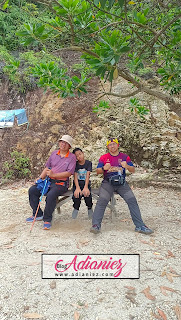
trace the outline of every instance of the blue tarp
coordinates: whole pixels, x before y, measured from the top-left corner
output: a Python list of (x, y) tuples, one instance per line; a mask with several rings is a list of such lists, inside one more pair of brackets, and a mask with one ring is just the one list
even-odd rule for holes
[(0, 128), (2, 128), (13, 127), (15, 116), (17, 119), (18, 126), (22, 125), (26, 123), (28, 123), (27, 115), (26, 114), (26, 110), (24, 109), (18, 109), (14, 110), (0, 110)]

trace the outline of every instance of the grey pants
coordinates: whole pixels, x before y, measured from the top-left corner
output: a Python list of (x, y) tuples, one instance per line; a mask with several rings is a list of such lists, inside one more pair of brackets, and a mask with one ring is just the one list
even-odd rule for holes
[(96, 204), (96, 206), (93, 214), (92, 225), (97, 225), (101, 228), (101, 223), (103, 218), (106, 207), (112, 196), (114, 191), (116, 192), (124, 199), (128, 206), (133, 222), (137, 228), (138, 227), (145, 225), (143, 222), (138, 204), (136, 199), (132, 191), (127, 182), (125, 182), (125, 185), (116, 186), (116, 187), (112, 186), (108, 181), (104, 180), (103, 179), (99, 192), (99, 198)]

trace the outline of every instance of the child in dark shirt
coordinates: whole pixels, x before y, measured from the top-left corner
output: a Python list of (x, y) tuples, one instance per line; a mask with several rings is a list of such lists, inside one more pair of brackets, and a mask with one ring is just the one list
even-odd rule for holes
[(72, 218), (76, 220), (81, 202), (81, 198), (84, 197), (85, 202), (87, 207), (88, 207), (88, 215), (89, 219), (92, 219), (93, 212), (92, 209), (93, 204), (92, 201), (91, 188), (90, 173), (92, 170), (92, 162), (84, 159), (84, 155), (83, 151), (79, 148), (75, 148), (73, 151), (74, 155), (75, 154), (77, 161), (74, 175), (73, 192), (73, 198), (72, 196), (73, 201), (73, 205), (74, 209), (72, 213)]

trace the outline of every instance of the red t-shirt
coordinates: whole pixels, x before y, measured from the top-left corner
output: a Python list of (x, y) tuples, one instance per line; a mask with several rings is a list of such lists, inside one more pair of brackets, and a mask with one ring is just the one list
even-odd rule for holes
[(109, 179), (111, 176), (119, 174), (122, 174), (125, 179), (126, 173), (126, 169), (121, 166), (120, 162), (125, 161), (126, 161), (128, 165), (133, 166), (134, 166), (129, 156), (126, 154), (119, 152), (120, 153), (116, 156), (114, 156), (109, 153), (105, 154), (100, 157), (99, 162), (97, 168), (102, 168), (107, 162), (111, 162), (110, 163), (112, 167), (116, 167), (121, 168), (116, 171), (112, 172), (111, 170), (110, 172), (106, 170), (104, 172), (104, 179)]

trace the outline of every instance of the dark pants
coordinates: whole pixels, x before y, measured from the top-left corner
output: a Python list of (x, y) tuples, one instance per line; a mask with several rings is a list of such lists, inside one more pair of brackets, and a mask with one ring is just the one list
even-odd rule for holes
[(132, 191), (127, 182), (125, 182), (125, 185), (116, 186), (116, 187), (111, 185), (108, 181), (103, 180), (99, 192), (99, 198), (96, 204), (95, 210), (93, 215), (92, 224), (95, 225), (101, 226), (101, 224), (104, 214), (106, 207), (112, 196), (114, 191), (116, 192), (124, 199), (128, 206), (133, 222), (137, 228), (144, 225), (141, 215), (139, 207), (136, 199)]
[[(92, 201), (91, 188), (89, 185), (88, 188), (90, 191), (90, 195), (87, 197), (83, 196), (79, 196), (79, 198), (75, 198), (74, 193), (74, 192), (76, 188), (77, 187), (73, 186), (73, 197), (72, 195), (73, 203), (73, 207), (78, 210), (79, 210), (81, 202), (82, 197), (84, 197), (84, 199), (85, 203), (89, 210), (90, 209), (91, 209), (93, 205)], [(84, 185), (79, 184), (81, 190), (83, 190), (84, 186)]]
[[(46, 196), (46, 205), (44, 210), (44, 214), (41, 208), (39, 208), (37, 215), (37, 216), (41, 216), (44, 215), (43, 219), (43, 220), (47, 222), (51, 222), (52, 218), (52, 215), (55, 209), (56, 205), (56, 200), (58, 196), (62, 195), (67, 191), (67, 187), (65, 186), (58, 185), (54, 184), (51, 184), (50, 188)], [(33, 185), (29, 190), (29, 201), (30, 205), (33, 210), (33, 215), (35, 215), (39, 202), (39, 201), (41, 194), (36, 185)]]

